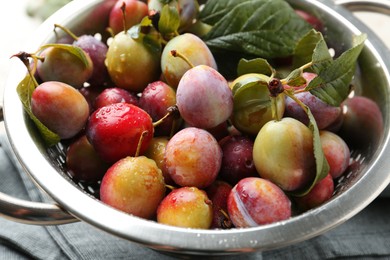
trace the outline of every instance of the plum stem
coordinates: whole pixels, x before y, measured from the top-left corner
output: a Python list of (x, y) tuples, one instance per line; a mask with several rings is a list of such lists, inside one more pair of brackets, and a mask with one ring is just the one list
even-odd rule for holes
[(272, 78), (268, 83), (268, 87), (270, 94), (272, 97), (276, 97), (285, 90), (280, 80), (276, 78)]
[(271, 105), (272, 117), (273, 118), (277, 121), (280, 121), (281, 120), (278, 113), (277, 98), (277, 97), (270, 96), (272, 97), (270, 97), (271, 101)]
[(296, 97), (293, 92), (286, 90), (283, 92), (289, 97), (295, 101), (304, 111), (307, 115), (309, 113), (308, 110), (307, 106), (300, 100), (297, 98)]
[(123, 30), (125, 33), (127, 29), (126, 28), (126, 4), (123, 0), (121, 8), (123, 16)]
[(228, 229), (232, 227), (232, 222), (228, 214), (227, 214), (225, 210), (221, 209), (218, 211), (220, 211), (223, 216), (224, 214), (225, 219), (223, 220), (222, 227), (226, 229)]
[(283, 93), (284, 89), (284, 88), (280, 80), (276, 78), (274, 78), (269, 81), (267, 86), (270, 93), (271, 104), (272, 118), (274, 118), (276, 121), (280, 121), (280, 118), (278, 112), (277, 98), (279, 94)]
[(135, 152), (135, 157), (138, 157), (140, 153), (140, 151), (143, 141), (144, 138), (149, 132), (146, 130), (142, 132), (138, 143), (137, 145), (136, 154)]
[(302, 71), (306, 69), (311, 67), (313, 64), (312, 60), (311, 62), (309, 62), (301, 66), (299, 69)]
[[(41, 57), (25, 52), (19, 52), (19, 53), (12, 55), (10, 58), (16, 57), (20, 59), (26, 67), (29, 75), (32, 78), (35, 88), (39, 85), (34, 76), (35, 73), (38, 60), (38, 59), (42, 59)], [(34, 65), (32, 69), (30, 66), (30, 63), (29, 58), (32, 58), (34, 62), (33, 65)]]
[(165, 119), (173, 115), (177, 115), (179, 112), (178, 108), (175, 104), (174, 106), (172, 106), (167, 109), (167, 113), (160, 119), (157, 121), (153, 123), (153, 127), (156, 127), (165, 121)]
[(78, 38), (72, 31), (67, 28), (66, 28), (63, 26), (58, 24), (54, 24), (54, 25), (55, 28), (59, 28), (69, 35), (70, 36), (76, 41), (78, 40)]
[(106, 30), (106, 32), (108, 32), (111, 37), (114, 37), (115, 35), (114, 30), (113, 32), (112, 28), (108, 27), (104, 30)]
[(171, 185), (165, 184), (166, 188), (170, 189), (171, 191), (177, 189), (175, 187)]
[[(309, 62), (305, 64), (298, 68), (296, 69), (299, 70), (301, 75), (302, 75), (303, 71), (306, 69), (310, 68), (313, 64), (312, 60), (311, 62)], [(288, 80), (286, 79), (281, 79), (282, 86), (283, 85), (284, 85), (288, 84)]]
[(188, 58), (176, 50), (171, 50), (171, 55), (175, 57), (178, 57), (185, 61), (191, 68), (194, 68), (195, 67)]

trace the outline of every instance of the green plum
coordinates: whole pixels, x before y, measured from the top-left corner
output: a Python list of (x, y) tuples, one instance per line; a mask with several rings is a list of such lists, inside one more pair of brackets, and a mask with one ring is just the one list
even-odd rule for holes
[(298, 120), (286, 117), (278, 121), (272, 120), (265, 124), (259, 132), (255, 140), (253, 152), (253, 158), (255, 166), (260, 176), (271, 181), (280, 187), (285, 191), (295, 191), (305, 188), (313, 182), (316, 172), (316, 164), (313, 149), (313, 135), (310, 129)]
[[(269, 81), (269, 77), (262, 74), (251, 73), (242, 75), (237, 78), (230, 84), (233, 94), (234, 107), (232, 117), (231, 116), (232, 123), (239, 131), (251, 135), (257, 135), (257, 134), (264, 124), (273, 119), (270, 94), (267, 85), (258, 83), (260, 81), (265, 83)], [(282, 118), (285, 108), (285, 101), (284, 94), (281, 94), (276, 97), (277, 109), (277, 114), (278, 118)]]
[(109, 46), (105, 62), (110, 76), (116, 86), (133, 92), (142, 92), (150, 82), (157, 80), (160, 74), (159, 65), (160, 67), (160, 54), (154, 52), (143, 43), (142, 41), (133, 39), (128, 33), (122, 31), (115, 36)]

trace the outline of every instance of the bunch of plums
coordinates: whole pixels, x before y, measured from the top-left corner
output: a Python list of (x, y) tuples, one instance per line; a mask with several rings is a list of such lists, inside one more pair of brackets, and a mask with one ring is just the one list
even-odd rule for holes
[[(352, 160), (350, 153), (355, 144), (362, 144), (362, 136), (371, 140), (367, 133), (378, 134), (383, 129), (381, 113), (376, 103), (365, 97), (350, 97), (339, 107), (330, 106), (308, 92), (299, 93), (295, 96), (310, 108), (318, 125), (323, 152), (330, 166), (328, 175), (316, 183), (309, 193), (302, 196), (290, 195), (312, 183), (317, 172), (313, 149), (313, 133), (308, 127), (308, 116), (295, 101), (281, 94), (276, 98), (280, 120), (274, 120), (268, 89), (249, 90), (233, 96), (232, 88), (237, 84), (262, 79), (264, 75), (252, 73), (231, 80), (220, 73), (212, 53), (200, 37), (186, 30), (199, 12), (197, 1), (184, 0), (174, 1), (180, 11), (179, 33), (164, 44), (161, 52), (157, 53), (127, 31), (151, 13), (163, 9), (160, 1), (117, 0), (109, 16), (108, 26), (114, 34), (107, 42), (92, 35), (81, 35), (65, 42), (81, 52), (77, 55), (54, 45), (42, 51), (35, 74), (39, 84), (32, 93), (31, 108), (34, 115), (49, 129), (58, 135), (67, 148), (66, 165), (68, 172), (75, 182), (97, 185), (99, 189), (97, 196), (102, 202), (127, 213), (164, 224), (185, 227), (206, 229), (213, 228), (251, 227), (285, 220), (296, 214), (319, 206), (332, 198), (336, 180), (346, 173)], [(317, 75), (311, 73), (304, 73), (307, 83)], [(262, 100), (261, 105), (250, 100)]]

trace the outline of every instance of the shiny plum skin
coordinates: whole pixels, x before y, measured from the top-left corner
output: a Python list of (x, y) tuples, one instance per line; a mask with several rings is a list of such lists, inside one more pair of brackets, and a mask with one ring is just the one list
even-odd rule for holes
[(133, 39), (130, 35), (124, 32), (119, 32), (113, 39), (109, 46), (107, 53), (105, 62), (111, 79), (117, 87), (125, 89), (135, 93), (142, 92), (145, 87), (151, 82), (157, 80), (160, 74), (160, 55), (154, 52), (141, 41)]
[(99, 86), (103, 84), (108, 81), (109, 77), (107, 69), (104, 63), (106, 55), (108, 48), (106, 44), (91, 35), (81, 35), (72, 45), (79, 47), (85, 51), (89, 56), (91, 60), (93, 65), (93, 69), (92, 74), (88, 80), (88, 82), (93, 86)]
[(44, 60), (38, 62), (37, 67), (37, 72), (39, 76), (42, 81), (58, 81), (66, 83), (78, 89), (82, 87), (84, 83), (88, 81), (92, 75), (93, 71), (93, 63), (91, 59), (87, 53), (81, 49), (81, 50), (85, 55), (87, 64), (85, 64), (78, 58), (74, 55), (67, 51), (61, 48), (55, 47), (49, 47), (42, 52), (41, 56), (43, 56)]
[(174, 57), (171, 53), (172, 49), (178, 52), (187, 58), (194, 66), (201, 65), (206, 65), (211, 67), (217, 70), (217, 65), (215, 60), (211, 52), (205, 43), (197, 36), (193, 34), (188, 33), (184, 33), (175, 37), (168, 42), (163, 51), (161, 57), (161, 70), (166, 81), (170, 86), (176, 89), (183, 74), (192, 67), (179, 57)]
[(163, 224), (174, 226), (189, 228), (208, 229), (210, 228), (212, 221), (213, 214), (211, 201), (207, 196), (206, 192), (195, 187), (182, 187), (172, 190), (162, 201), (157, 210), (157, 222)]
[[(113, 7), (109, 15), (109, 26), (112, 30), (114, 34), (117, 34), (125, 29), (128, 30), (133, 26), (139, 23), (144, 17), (148, 15), (148, 8), (147, 4), (141, 1), (135, 0), (118, 0)], [(123, 16), (122, 5), (125, 4), (125, 26), (123, 23)]]
[(334, 190), (334, 182), (332, 177), (329, 173), (327, 176), (316, 184), (314, 186), (310, 191), (310, 192), (305, 195), (301, 197), (295, 197), (294, 199), (300, 209), (305, 211), (319, 206), (328, 201), (332, 197)]
[(213, 136), (205, 130), (192, 127), (189, 127), (177, 132), (169, 141), (166, 147), (165, 156), (164, 158), (166, 167), (173, 181), (180, 186), (193, 186), (199, 188), (204, 188), (210, 185), (216, 178), (221, 167), (222, 153), (220, 146)]
[[(342, 114), (341, 106), (337, 107), (331, 106), (327, 104), (307, 91), (308, 92), (304, 92), (295, 94), (296, 97), (309, 107), (316, 121), (317, 125), (319, 129), (333, 128), (338, 129), (335, 125), (339, 121)], [(308, 117), (301, 107), (294, 101), (290, 98), (286, 96), (285, 103), (285, 112), (284, 116), (288, 117), (292, 117), (300, 121), (306, 125), (310, 122)], [(306, 79), (306, 83), (304, 85), (294, 88), (296, 89), (302, 89), (306, 87), (310, 82), (313, 79), (317, 76), (317, 74), (308, 72), (304, 72), (302, 76)], [(293, 88), (285, 84), (284, 88)]]
[(187, 71), (180, 80), (176, 93), (177, 106), (181, 116), (189, 125), (200, 128), (206, 129), (215, 127), (228, 119), (232, 113), (233, 109), (233, 97), (232, 92), (225, 78), (217, 71), (209, 66), (199, 65)]
[(114, 87), (112, 88), (107, 88), (102, 91), (95, 99), (94, 103), (94, 107), (95, 111), (97, 109), (111, 104), (124, 102), (138, 106), (138, 99), (136, 95), (124, 89)]
[(325, 157), (329, 164), (330, 168), (329, 172), (333, 179), (340, 177), (345, 171), (349, 165), (351, 156), (350, 155), (350, 150), (348, 146), (343, 139), (333, 132), (322, 130), (320, 133), (320, 138), (323, 152)]
[(347, 99), (342, 103), (343, 113), (343, 123), (338, 133), (343, 140), (345, 140), (349, 147), (355, 149), (365, 149), (368, 147), (377, 145), (384, 131), (384, 126), (382, 113), (377, 103), (375, 103), (372, 99), (362, 96), (356, 96)]
[(286, 117), (278, 121), (271, 121), (265, 124), (257, 136), (255, 140), (253, 152), (253, 158), (255, 166), (260, 176), (271, 181), (280, 187), (285, 191), (292, 191), (302, 189), (313, 181), (316, 173), (314, 153), (313, 150), (313, 136), (311, 130), (299, 121), (292, 118)]
[(74, 180), (89, 183), (96, 183), (101, 180), (106, 172), (110, 165), (106, 163), (101, 159), (92, 146), (85, 135), (82, 135), (81, 137), (72, 142), (69, 146), (67, 150), (66, 157), (66, 164), (68, 171)]
[(49, 129), (60, 136), (61, 139), (67, 139), (72, 137), (79, 133), (84, 128), (89, 116), (89, 104), (81, 93), (73, 87), (65, 83), (54, 81), (49, 81), (41, 84), (33, 91), (31, 99), (31, 109), (33, 114)]
[(231, 228), (232, 224), (228, 216), (227, 203), (227, 199), (233, 187), (228, 183), (224, 181), (220, 180), (216, 180), (205, 190), (209, 198), (212, 202), (213, 208), (213, 220), (210, 228), (219, 229), (224, 229)]
[(257, 171), (253, 161), (253, 149), (254, 141), (250, 138), (246, 136), (228, 136), (219, 142), (223, 153), (221, 169), (219, 175), (220, 178), (226, 181), (232, 185), (234, 185), (240, 180), (247, 177), (258, 177)]
[(169, 185), (174, 185), (174, 183), (167, 170), (165, 166), (165, 162), (164, 158), (165, 152), (166, 147), (169, 140), (168, 137), (161, 136), (157, 136), (152, 139), (147, 149), (144, 154), (147, 157), (155, 161), (158, 167), (162, 172), (164, 179), (165, 183)]
[[(165, 116), (168, 112), (168, 109), (176, 104), (176, 94), (175, 90), (165, 83), (161, 81), (156, 81), (149, 84), (144, 90), (139, 100), (139, 106), (147, 112), (152, 118), (154, 122), (159, 120)], [(170, 136), (171, 132), (175, 132), (180, 125), (180, 120), (178, 120), (173, 116), (169, 116), (171, 117), (165, 118), (163, 122), (155, 127), (155, 136)]]
[(143, 156), (139, 156), (137, 157), (126, 157), (118, 161), (109, 168), (103, 178), (100, 188), (100, 199), (105, 203), (127, 213), (143, 218), (150, 219), (156, 215), (157, 207), (165, 195), (165, 183), (161, 171), (157, 166), (154, 161)]
[(273, 223), (279, 221), (285, 220), (291, 217), (291, 201), (281, 189), (273, 183), (264, 179), (256, 177), (248, 177), (250, 178), (245, 178), (240, 181), (234, 186), (229, 195), (227, 204), (229, 216), (235, 227), (239, 228), (252, 227)]
[(95, 149), (101, 158), (107, 162), (112, 163), (127, 156), (135, 156), (137, 151), (137, 147), (144, 132), (144, 134), (140, 148), (140, 155), (146, 150), (153, 136), (153, 126), (151, 117), (146, 112), (140, 108), (131, 104), (125, 103), (116, 103), (98, 109), (92, 113), (87, 124), (86, 133), (88, 139)]
[[(340, 106), (336, 107), (327, 104), (309, 92), (303, 92), (301, 93), (295, 94), (296, 97), (309, 107), (316, 121), (317, 125), (319, 129), (324, 129), (332, 125), (340, 116), (342, 111)], [(294, 118), (300, 121), (308, 126), (309, 120), (306, 114), (303, 110), (295, 101), (288, 97), (286, 99), (285, 116)]]

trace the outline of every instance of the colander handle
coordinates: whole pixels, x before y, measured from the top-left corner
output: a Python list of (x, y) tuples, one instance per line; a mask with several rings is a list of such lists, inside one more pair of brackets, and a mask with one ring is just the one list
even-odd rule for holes
[[(16, 198), (0, 192), (0, 215), (10, 220), (27, 224), (44, 225), (55, 225), (66, 224), (71, 223), (79, 221), (56, 204), (52, 204), (37, 202), (28, 201)], [(4, 121), (3, 120), (3, 108), (0, 103), (0, 122)]]
[[(55, 225), (72, 223), (78, 221), (78, 219), (74, 217), (56, 204), (51, 204), (27, 201), (15, 198), (0, 192), (0, 215), (14, 221), (28, 224), (43, 225)], [(336, 4), (346, 7), (349, 11), (368, 11), (390, 15), (390, 0), (335, 0)], [(3, 122), (3, 112), (1, 104), (0, 107), (0, 122)]]

